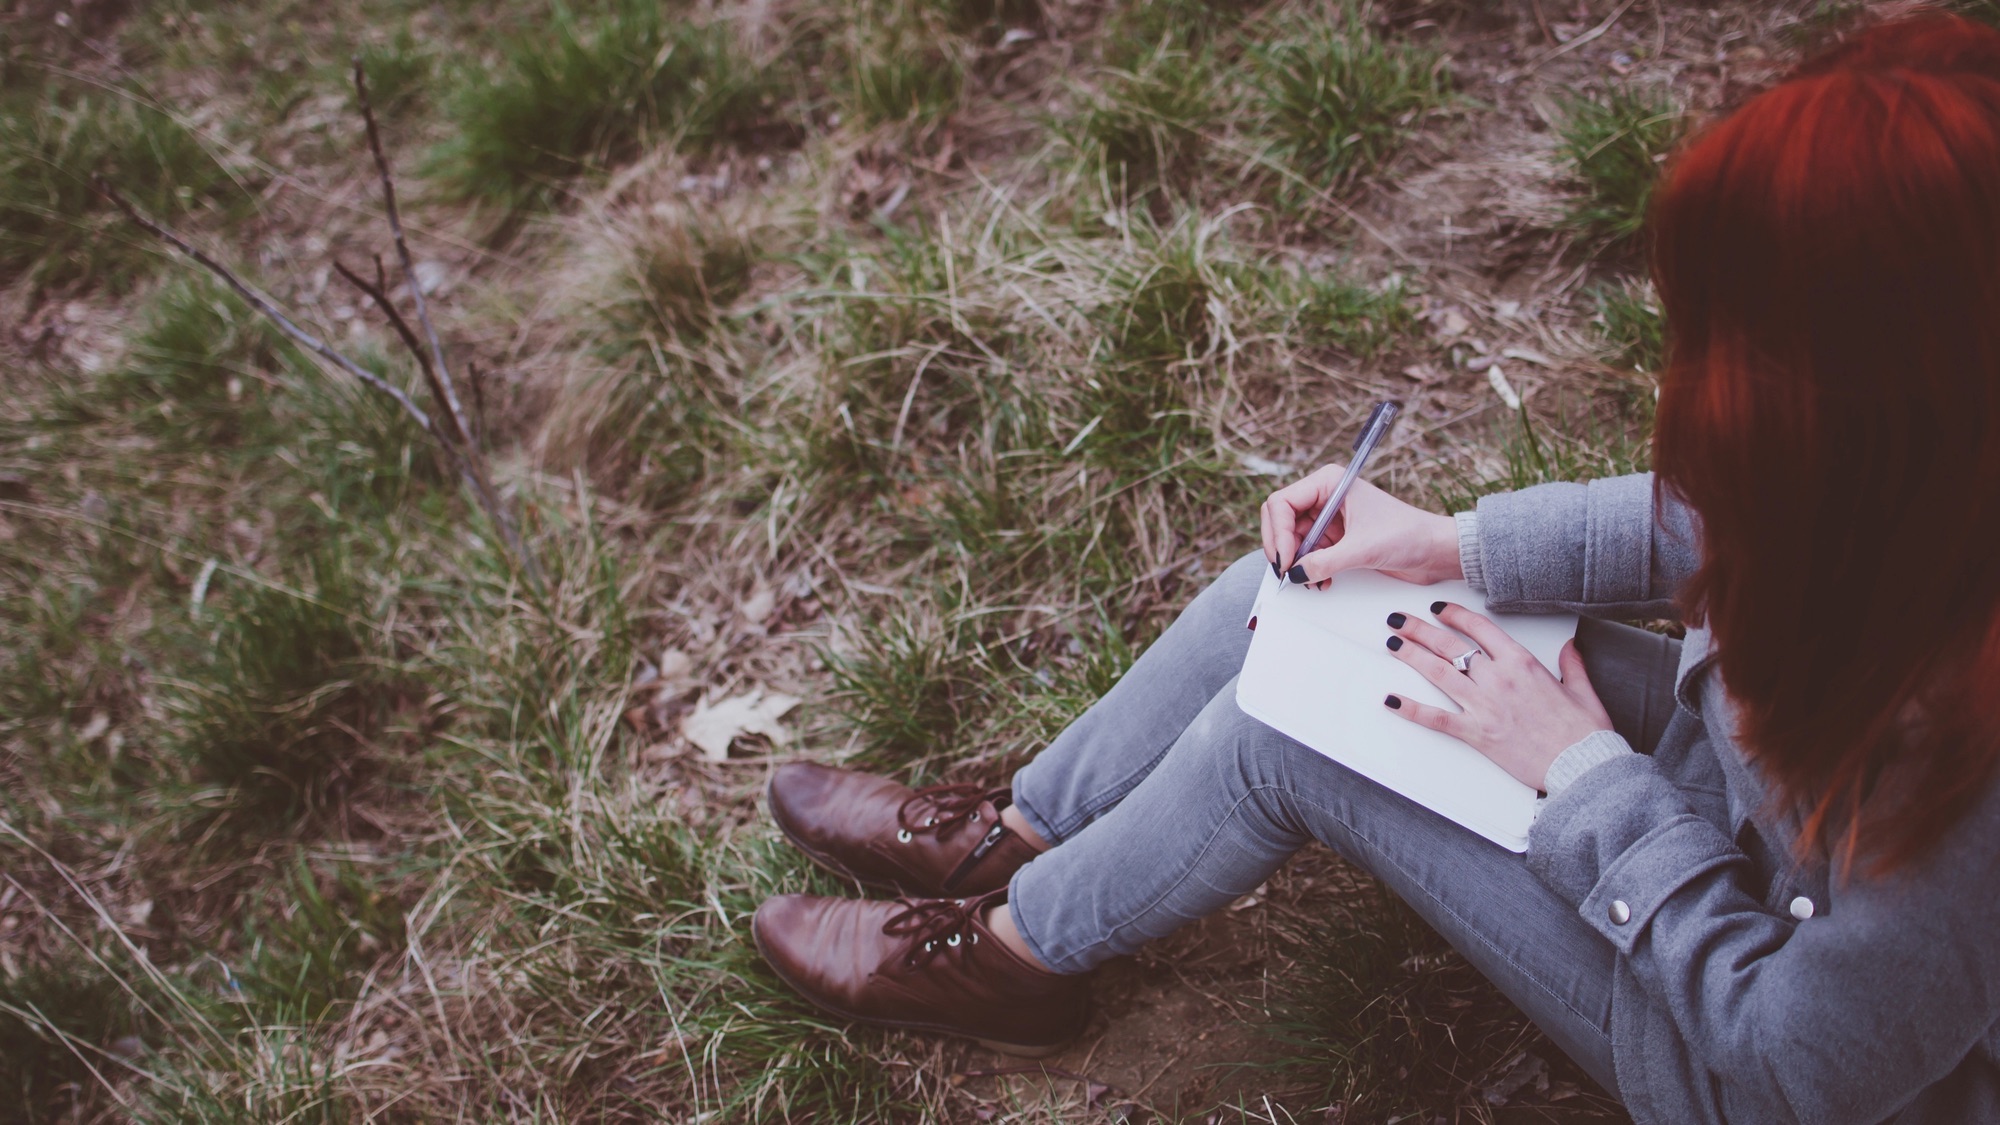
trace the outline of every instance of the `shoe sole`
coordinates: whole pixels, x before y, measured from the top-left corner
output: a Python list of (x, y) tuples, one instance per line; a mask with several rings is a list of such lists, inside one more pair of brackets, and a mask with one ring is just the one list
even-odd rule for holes
[(868, 888), (911, 897), (953, 897), (940, 890), (925, 888), (912, 888), (896, 882), (866, 878), (848, 869), (829, 856), (812, 847), (794, 832), (777, 810), (771, 795), (771, 784), (775, 779), (775, 772), (772, 779), (766, 781), (765, 802), (767, 813), (787, 841), (816, 865), (824, 870)]
[(1049, 1057), (1059, 1052), (1074, 1041), (1075, 1036), (1050, 1044), (1017, 1044), (980, 1037), (970, 1032), (946, 1025), (917, 1021), (901, 1021), (861, 1015), (824, 1002), (786, 973), (773, 958), (753, 923), (752, 930), (753, 943), (773, 973), (797, 994), (822, 1011), (850, 1021), (895, 1029), (943, 1034), (969, 1039), (990, 1050), (1016, 1057), (1036, 1059)]

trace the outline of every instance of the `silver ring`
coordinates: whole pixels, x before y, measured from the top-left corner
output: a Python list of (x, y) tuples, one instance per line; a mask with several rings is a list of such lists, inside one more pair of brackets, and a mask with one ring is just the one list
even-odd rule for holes
[(1450, 660), (1453, 667), (1463, 674), (1468, 674), (1473, 657), (1486, 655), (1480, 647), (1474, 646), (1473, 648)]

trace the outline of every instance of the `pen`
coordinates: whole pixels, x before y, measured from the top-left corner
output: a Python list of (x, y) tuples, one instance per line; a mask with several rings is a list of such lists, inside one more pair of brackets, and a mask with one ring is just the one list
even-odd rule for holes
[(1401, 409), (1401, 403), (1391, 400), (1375, 404), (1354, 445), (1355, 454), (1329, 500), (1323, 507), (1294, 555), (1295, 563), (1286, 575), (1292, 583), (1302, 585), (1308, 581), (1306, 573), (1298, 561), (1314, 549), (1335, 515), (1339, 513), (1353, 483), (1359, 479), (1370, 457), (1386, 438)]

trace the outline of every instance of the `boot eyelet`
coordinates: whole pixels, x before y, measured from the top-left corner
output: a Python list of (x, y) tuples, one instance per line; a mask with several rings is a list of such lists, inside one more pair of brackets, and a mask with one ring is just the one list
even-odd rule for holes
[(902, 843), (909, 843), (912, 839), (912, 833), (906, 829), (898, 830), (897, 836), (897, 840)]
[(934, 951), (936, 942), (932, 941), (926, 941), (922, 947), (925, 952), (930, 952)]
[(928, 818), (924, 827), (934, 827), (937, 822), (937, 818), (934, 816)]
[(975, 931), (970, 936), (970, 944), (976, 945), (979, 940), (979, 934)]
[(946, 941), (947, 946), (955, 948), (961, 944), (961, 934), (954, 933)]

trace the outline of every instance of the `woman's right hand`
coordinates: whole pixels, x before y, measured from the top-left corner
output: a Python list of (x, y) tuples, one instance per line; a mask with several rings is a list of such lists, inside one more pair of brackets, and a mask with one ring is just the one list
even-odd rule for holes
[(1271, 495), (1259, 510), (1264, 554), (1280, 574), (1301, 565), (1308, 582), (1317, 583), (1349, 569), (1376, 569), (1401, 580), (1423, 584), (1464, 577), (1458, 552), (1456, 524), (1451, 517), (1423, 511), (1394, 498), (1364, 480), (1357, 481), (1321, 539), (1319, 548), (1301, 558), (1295, 557), (1305, 534), (1344, 474), (1345, 465), (1329, 464)]

